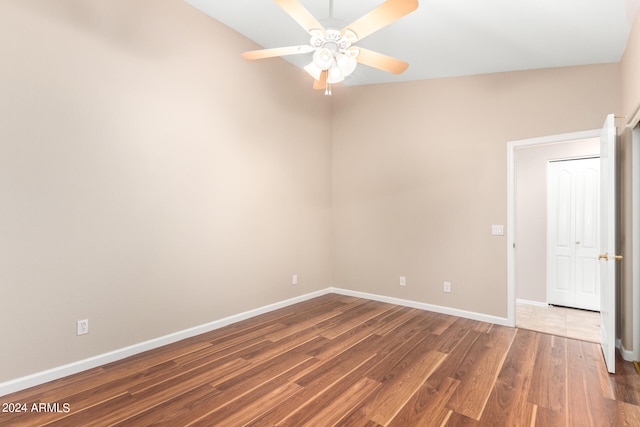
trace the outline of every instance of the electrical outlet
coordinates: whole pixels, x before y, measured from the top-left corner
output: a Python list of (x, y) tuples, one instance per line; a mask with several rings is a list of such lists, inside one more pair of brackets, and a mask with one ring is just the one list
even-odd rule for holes
[(88, 319), (83, 319), (85, 320), (81, 320), (77, 321), (77, 335), (83, 335), (88, 333), (89, 332), (89, 328)]
[(451, 283), (449, 282), (444, 282), (444, 292), (449, 293), (451, 292)]
[(293, 275), (292, 278), (292, 285), (297, 285), (298, 283), (298, 277), (297, 275)]
[(406, 277), (404, 276), (400, 276), (400, 286), (406, 286)]

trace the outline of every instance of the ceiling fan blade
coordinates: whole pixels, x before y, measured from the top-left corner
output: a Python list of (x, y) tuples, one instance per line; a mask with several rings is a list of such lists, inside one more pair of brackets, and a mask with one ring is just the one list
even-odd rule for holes
[(274, 48), (249, 51), (242, 53), (242, 57), (249, 60), (261, 59), (282, 56), (305, 53), (311, 52), (315, 49), (309, 45), (302, 45), (296, 46)]
[(301, 26), (308, 32), (312, 30), (324, 30), (324, 28), (312, 14), (301, 4), (299, 0), (273, 0)]
[(418, 0), (389, 0), (379, 6), (355, 21), (343, 29), (342, 32), (344, 34), (346, 30), (352, 30), (356, 35), (358, 40), (362, 39), (408, 14), (412, 12), (418, 8)]
[(360, 63), (385, 71), (396, 74), (399, 74), (405, 71), (409, 65), (408, 63), (383, 54), (359, 47), (358, 48), (360, 52), (356, 59)]
[(328, 74), (328, 70), (323, 70), (320, 76), (320, 80), (314, 80), (313, 89), (318, 90), (325, 90), (327, 85), (326, 83)]

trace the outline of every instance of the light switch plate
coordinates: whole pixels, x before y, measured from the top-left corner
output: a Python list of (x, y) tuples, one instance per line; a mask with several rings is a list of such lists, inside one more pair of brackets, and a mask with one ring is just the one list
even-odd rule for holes
[(504, 226), (502, 225), (492, 225), (491, 232), (492, 235), (497, 236), (503, 236), (504, 234)]

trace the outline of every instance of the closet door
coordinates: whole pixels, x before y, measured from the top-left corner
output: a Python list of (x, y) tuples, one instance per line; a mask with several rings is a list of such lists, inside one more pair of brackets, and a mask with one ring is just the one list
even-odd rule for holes
[(598, 311), (600, 307), (600, 300), (597, 255), (599, 234), (599, 158), (584, 159), (549, 162), (548, 170), (547, 263), (547, 279), (548, 301), (551, 304), (594, 310)]

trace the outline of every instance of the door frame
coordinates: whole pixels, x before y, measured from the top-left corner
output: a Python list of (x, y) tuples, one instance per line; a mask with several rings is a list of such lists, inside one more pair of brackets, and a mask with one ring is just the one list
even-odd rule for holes
[(516, 323), (516, 276), (515, 268), (517, 235), (515, 235), (516, 225), (516, 214), (515, 210), (516, 194), (515, 178), (516, 174), (516, 167), (515, 163), (516, 149), (524, 147), (538, 146), (572, 141), (576, 140), (600, 137), (601, 129), (595, 129), (586, 131), (560, 134), (521, 140), (509, 141), (507, 145), (507, 230), (507, 324), (514, 328)]
[[(631, 150), (632, 160), (632, 255), (632, 265), (640, 266), (640, 185), (633, 185), (633, 183), (640, 183), (640, 110), (627, 126), (632, 132)], [(633, 349), (630, 356), (633, 360), (640, 361), (640, 268), (633, 268), (632, 275), (633, 303), (633, 321), (634, 329), (632, 333)]]

